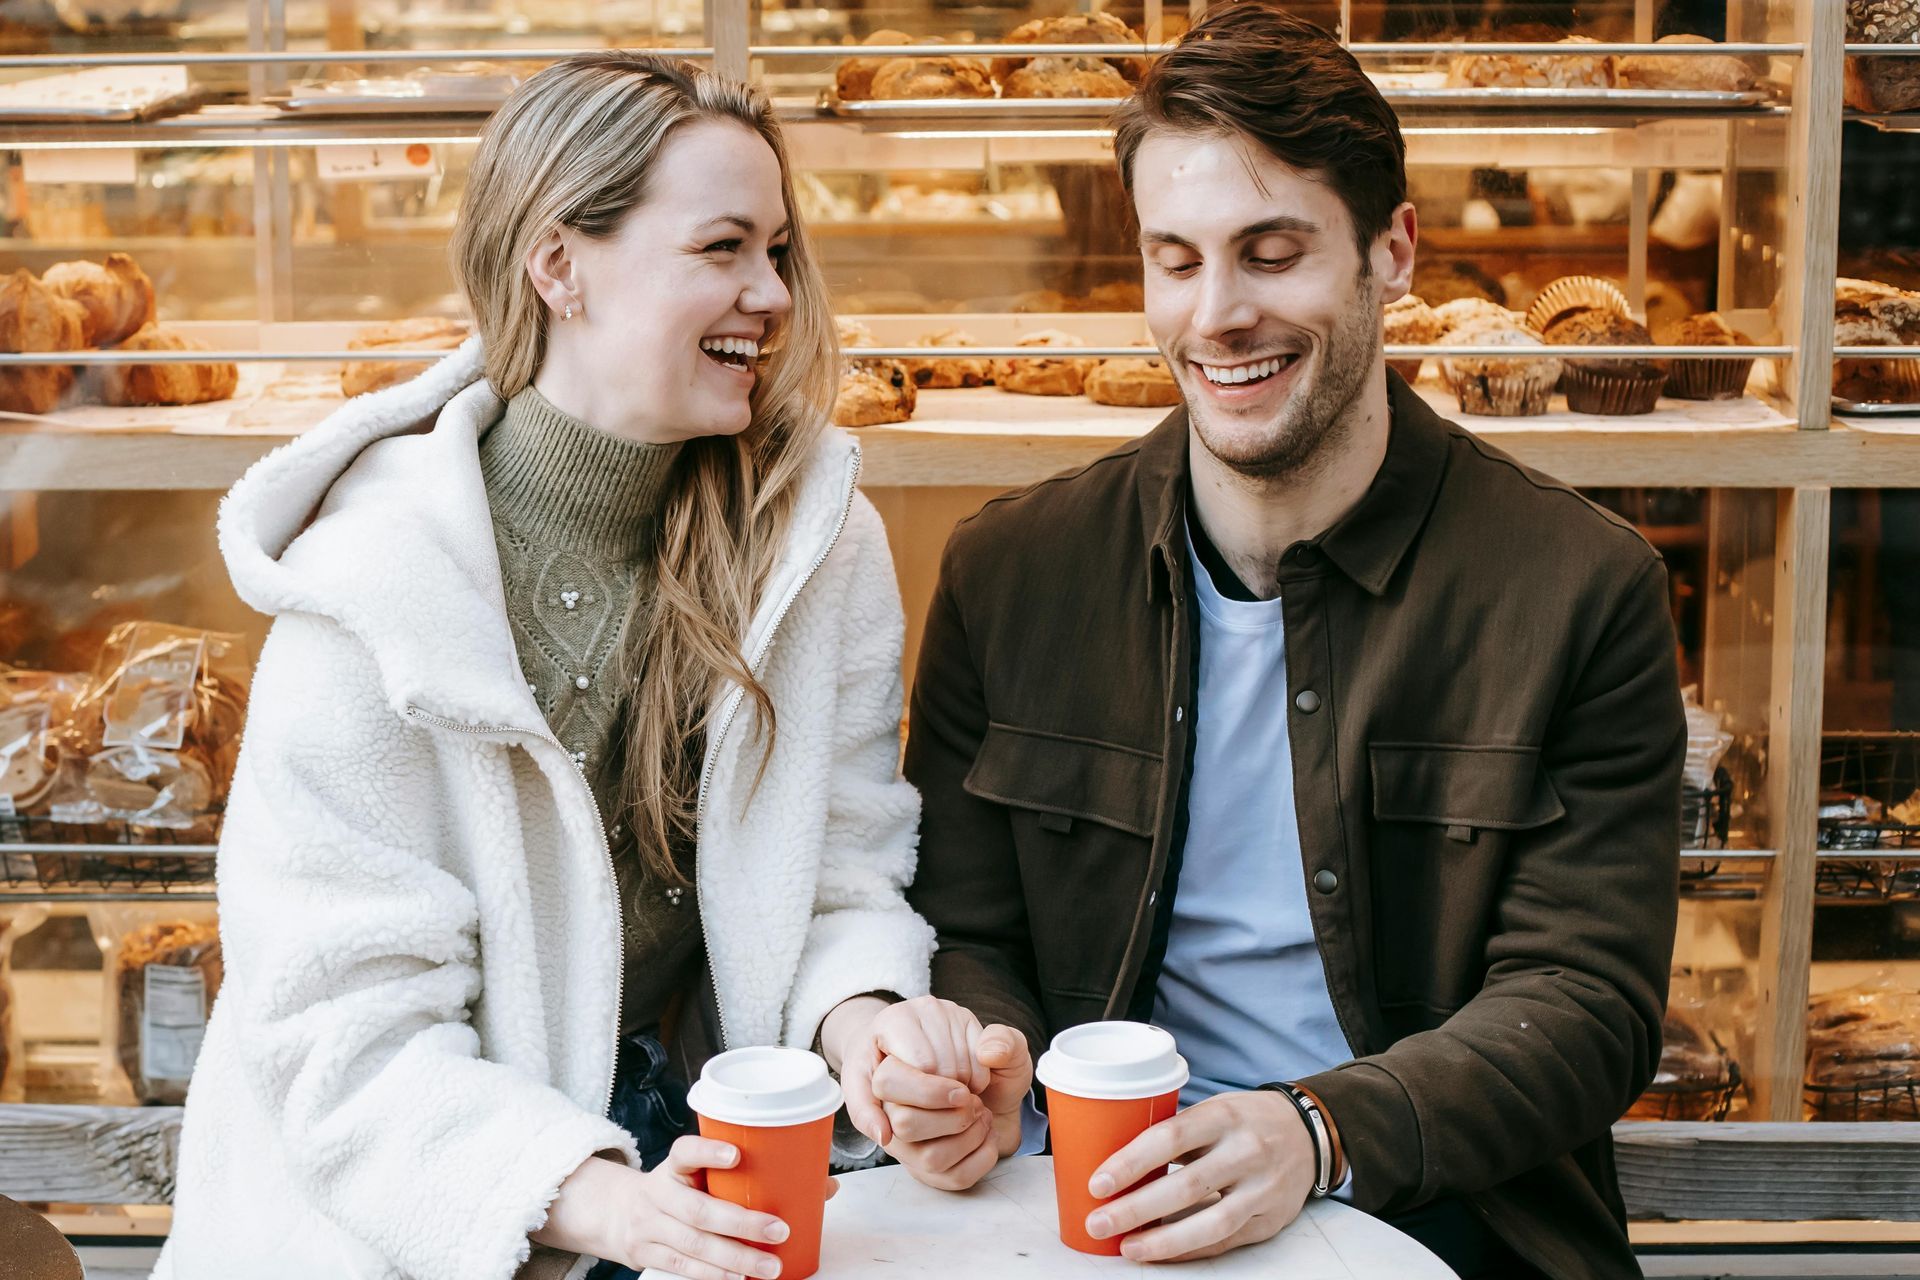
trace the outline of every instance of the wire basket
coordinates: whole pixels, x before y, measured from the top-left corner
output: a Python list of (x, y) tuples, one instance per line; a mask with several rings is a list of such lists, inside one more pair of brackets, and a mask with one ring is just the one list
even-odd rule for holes
[[(1823, 737), (1820, 784), (1823, 797), (1840, 795), (1861, 797), (1885, 810), (1903, 804), (1920, 792), (1920, 732), (1878, 734), (1830, 734)], [(1822, 850), (1847, 852), (1920, 850), (1920, 824), (1904, 823), (1885, 817), (1822, 817), (1819, 821), (1818, 844)]]
[(57, 890), (163, 891), (201, 885), (212, 880), (222, 815), (212, 812), (185, 828), (152, 827), (118, 820), (65, 824), (42, 817), (11, 817), (0, 819), (0, 887)]
[(1823, 1085), (1808, 1081), (1803, 1084), (1803, 1098), (1813, 1120), (1847, 1122), (1868, 1121), (1920, 1121), (1920, 1074), (1901, 1079), (1844, 1085)]
[(1719, 849), (1727, 848), (1731, 815), (1732, 779), (1725, 767), (1716, 767), (1711, 786), (1704, 788), (1683, 788), (1680, 821), (1681, 849)]
[(1679, 1082), (1669, 1086), (1651, 1086), (1637, 1099), (1625, 1118), (1637, 1121), (1665, 1121), (1716, 1122), (1725, 1120), (1743, 1085), (1738, 1063), (1728, 1059), (1726, 1082)]

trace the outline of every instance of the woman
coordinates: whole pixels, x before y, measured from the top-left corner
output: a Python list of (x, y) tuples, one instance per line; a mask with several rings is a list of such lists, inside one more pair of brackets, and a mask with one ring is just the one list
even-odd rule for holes
[(826, 425), (836, 358), (821, 275), (797, 222), (781, 137), (763, 97), (683, 65), (613, 51), (572, 57), (531, 78), (491, 123), (474, 160), (452, 252), (479, 333), (415, 381), (361, 398), (248, 473), (222, 507), (221, 544), (242, 597), (276, 619), (260, 660), (218, 868), (227, 971), (187, 1105), (174, 1225), (157, 1277), (573, 1277), (661, 1265), (696, 1280), (775, 1275), (783, 1223), (706, 1197), (696, 1175), (737, 1158), (729, 1146), (688, 1137), (682, 1090), (702, 1046), (782, 1042), (872, 1062), (876, 993), (923, 994), (933, 937), (902, 897), (913, 868), (918, 799), (897, 774), (902, 618), (882, 525), (856, 489), (859, 450)]

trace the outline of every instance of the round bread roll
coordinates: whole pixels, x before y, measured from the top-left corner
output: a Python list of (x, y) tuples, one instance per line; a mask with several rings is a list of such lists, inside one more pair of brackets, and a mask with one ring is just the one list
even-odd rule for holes
[(950, 56), (894, 59), (872, 77), (871, 97), (880, 100), (963, 99), (992, 98), (994, 90), (985, 65), (977, 60)]
[[(875, 76), (893, 60), (884, 58), (854, 57), (843, 60), (836, 69), (834, 93), (837, 100), (847, 102), (873, 99), (872, 85)], [(872, 33), (861, 42), (866, 45), (909, 45), (915, 43), (914, 38), (897, 30), (883, 29)]]

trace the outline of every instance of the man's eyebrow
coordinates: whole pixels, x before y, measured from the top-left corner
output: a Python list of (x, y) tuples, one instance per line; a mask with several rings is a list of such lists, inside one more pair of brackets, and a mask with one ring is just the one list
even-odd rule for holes
[[(1318, 234), (1323, 228), (1311, 220), (1291, 215), (1278, 215), (1240, 228), (1232, 238), (1236, 242), (1275, 232), (1292, 232), (1306, 234)], [(1192, 250), (1197, 248), (1191, 240), (1172, 232), (1154, 229), (1143, 229), (1139, 240), (1143, 247), (1170, 246)]]
[[(702, 230), (717, 224), (731, 224), (750, 236), (756, 229), (757, 224), (749, 215), (737, 213), (726, 213), (712, 218), (701, 224)], [(791, 221), (784, 222), (773, 234), (773, 239), (791, 231)]]

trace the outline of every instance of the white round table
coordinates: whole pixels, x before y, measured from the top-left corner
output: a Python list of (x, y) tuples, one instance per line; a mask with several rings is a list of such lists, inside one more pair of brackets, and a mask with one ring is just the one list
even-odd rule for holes
[[(1039, 1156), (1003, 1161), (970, 1192), (952, 1193), (924, 1187), (898, 1165), (841, 1176), (841, 1190), (827, 1206), (819, 1280), (904, 1280), (1055, 1280), (1063, 1276), (1114, 1276), (1124, 1273), (1164, 1274), (1170, 1264), (1145, 1264), (1078, 1253), (1059, 1242), (1051, 1157)], [(1298, 1220), (1271, 1240), (1174, 1269), (1226, 1280), (1342, 1280), (1389, 1277), (1395, 1280), (1454, 1280), (1454, 1273), (1417, 1242), (1383, 1222), (1335, 1200), (1309, 1201)]]

